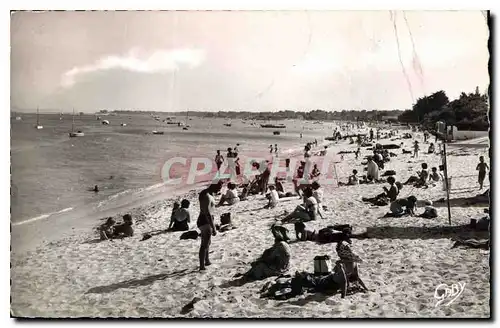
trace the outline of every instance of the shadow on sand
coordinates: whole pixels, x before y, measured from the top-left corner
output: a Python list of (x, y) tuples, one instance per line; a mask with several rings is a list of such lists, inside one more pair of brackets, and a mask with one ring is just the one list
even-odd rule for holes
[(131, 288), (139, 286), (144, 286), (149, 285), (159, 280), (163, 280), (167, 278), (178, 277), (184, 276), (189, 274), (198, 272), (198, 270), (192, 270), (185, 269), (177, 271), (170, 273), (166, 273), (149, 276), (141, 279), (133, 279), (105, 286), (98, 286), (90, 289), (85, 293), (88, 294), (95, 293), (100, 294), (105, 293), (109, 293), (122, 288)]
[(468, 225), (461, 225), (459, 226), (447, 226), (425, 227), (393, 227), (389, 226), (369, 227), (367, 228), (366, 233), (361, 234), (351, 237), (353, 239), (365, 239), (369, 238), (384, 239), (435, 239), (456, 238), (467, 239), (471, 238), (482, 239), (489, 238), (489, 231), (477, 231), (473, 229)]
[[(489, 206), (490, 202), (489, 198), (482, 196), (474, 196), (472, 197), (463, 197), (450, 199), (450, 206), (453, 207), (466, 207), (470, 206), (477, 207), (482, 207)], [(441, 201), (438, 200), (433, 202), (433, 206), (436, 207), (447, 207), (447, 203), (445, 199)]]

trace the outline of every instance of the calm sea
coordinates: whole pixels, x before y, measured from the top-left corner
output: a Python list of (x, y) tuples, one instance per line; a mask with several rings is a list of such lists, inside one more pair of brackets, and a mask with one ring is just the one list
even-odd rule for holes
[[(123, 114), (100, 117), (110, 121), (111, 125), (104, 125), (93, 115), (75, 116), (75, 129), (84, 131), (85, 137), (69, 138), (68, 133), (71, 129), (72, 119), (71, 115), (48, 114), (40, 115), (40, 124), (45, 127), (41, 130), (34, 129), (36, 114), (20, 114), (22, 120), (11, 119), (11, 221), (18, 224), (24, 221), (45, 218), (56, 212), (71, 211), (78, 207), (93, 208), (105, 206), (124, 197), (134, 197), (134, 193), (152, 190), (165, 183), (160, 173), (165, 161), (173, 157), (206, 157), (213, 159), (216, 149), (222, 150), (240, 143), (240, 155), (261, 153), (266, 155), (270, 144), (277, 144), (282, 154), (300, 150), (305, 142), (317, 139), (322, 141), (324, 137), (331, 134), (333, 124), (318, 124), (300, 121), (282, 121), (288, 127), (281, 131), (281, 135), (273, 135), (273, 129), (259, 128), (260, 121), (252, 126), (250, 121), (200, 118), (192, 117), (187, 121), (190, 127), (187, 131), (180, 127), (156, 121), (148, 114)], [(154, 130), (165, 131), (164, 135), (147, 134)], [(96, 184), (101, 190), (98, 194), (89, 190)], [(184, 176), (188, 170), (179, 169), (176, 174)], [(172, 120), (185, 122), (186, 118), (180, 116)], [(231, 128), (223, 125), (230, 122)], [(302, 131), (304, 138), (299, 138)]]

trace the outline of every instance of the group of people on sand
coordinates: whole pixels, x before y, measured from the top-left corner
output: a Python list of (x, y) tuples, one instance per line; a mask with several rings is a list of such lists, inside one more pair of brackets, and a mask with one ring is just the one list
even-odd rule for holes
[(100, 225), (98, 229), (101, 240), (118, 239), (129, 237), (133, 236), (134, 232), (133, 225), (134, 224), (132, 216), (129, 214), (125, 214), (123, 217), (123, 223), (117, 224), (115, 220), (111, 217), (107, 218), (104, 224)]
[[(230, 164), (234, 163), (235, 169), (237, 171), (241, 171), (241, 166), (239, 162), (239, 156), (238, 158), (239, 151), (238, 147), (241, 145), (238, 142), (234, 148), (228, 147), (227, 150), (226, 159), (230, 160)], [(221, 170), (220, 169), (225, 160), (220, 150), (216, 150), (216, 155), (214, 160), (216, 164), (217, 168), (217, 170)]]

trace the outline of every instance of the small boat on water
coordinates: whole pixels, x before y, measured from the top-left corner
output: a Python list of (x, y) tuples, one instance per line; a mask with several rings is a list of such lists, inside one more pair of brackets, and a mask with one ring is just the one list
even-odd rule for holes
[(39, 118), (39, 109), (37, 106), (37, 123), (35, 127), (38, 130), (43, 129), (43, 127), (44, 126), (40, 125)]
[(188, 130), (188, 127), (183, 127), (183, 130)]
[(107, 120), (102, 120), (102, 124), (104, 125), (108, 125), (111, 123)]
[(225, 123), (224, 126), (230, 127), (233, 125), (230, 123)]
[(122, 128), (123, 127), (127, 126), (127, 124), (125, 123), (121, 123)]
[(153, 130), (152, 133), (154, 135), (164, 135), (164, 132), (162, 131)]
[(21, 121), (23, 119), (19, 116), (18, 116), (14, 119), (17, 121)]
[(283, 124), (261, 124), (260, 126), (263, 128), (285, 128), (287, 127)]
[(273, 135), (280, 135), (280, 131), (273, 131)]
[(69, 137), (83, 137), (84, 135), (84, 133), (83, 132), (79, 130), (75, 132), (74, 129), (74, 110), (73, 108), (72, 125), (72, 130), (73, 131), (69, 132)]

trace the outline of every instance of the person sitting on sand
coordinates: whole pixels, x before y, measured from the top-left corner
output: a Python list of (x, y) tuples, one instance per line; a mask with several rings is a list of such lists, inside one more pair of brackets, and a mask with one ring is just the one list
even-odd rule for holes
[(416, 187), (418, 187), (426, 185), (429, 174), (427, 168), (428, 170), (428, 166), (425, 162), (421, 164), (422, 170), (419, 172), (417, 172), (417, 176), (410, 176), (410, 177), (407, 181), (402, 184), (404, 185), (412, 184)]
[(316, 181), (314, 181), (311, 185), (311, 187), (313, 191), (313, 196), (316, 200), (318, 204), (318, 212), (319, 216), (323, 218), (320, 209), (322, 209), (326, 211), (327, 209), (325, 205), (323, 205), (323, 200), (324, 194), (323, 189), (322, 189), (320, 184)]
[(443, 180), (444, 179), (442, 175), (443, 174), (438, 173), (436, 167), (432, 167), (431, 171), (432, 171), (430, 175), (429, 173), (429, 181), (432, 182), (438, 182)]
[(321, 173), (318, 167), (317, 168), (317, 164), (314, 164), (313, 169), (310, 175), (311, 179), (313, 180), (317, 178), (321, 175)]
[(313, 190), (309, 187), (304, 190), (304, 204), (297, 206), (295, 210), (291, 213), (286, 216), (281, 222), (290, 222), (294, 220), (305, 222), (317, 219), (318, 213), (318, 205), (316, 200), (313, 196)]
[(345, 183), (339, 181), (338, 184), (340, 186), (349, 185), (358, 185), (359, 183), (359, 179), (357, 175), (358, 172), (355, 168), (353, 171), (353, 174), (348, 177), (348, 181), (349, 182)]
[(305, 224), (302, 222), (296, 222), (294, 226), (295, 226), (296, 239), (299, 241), (317, 241), (317, 236), (316, 231), (307, 230)]
[(417, 199), (415, 196), (409, 196), (408, 198), (398, 199), (391, 203), (390, 208), (391, 213), (386, 214), (386, 216), (398, 217), (402, 216), (406, 214), (410, 214), (412, 216), (415, 214), (414, 211), (416, 207)]
[(279, 181), (278, 177), (275, 177), (275, 188), (278, 193), (283, 193), (283, 194), (285, 193), (284, 188), (284, 187), (281, 181)]
[(172, 215), (171, 221), (169, 225), (168, 230), (175, 231), (189, 231), (190, 215), (189, 209), (190, 203), (188, 199), (184, 199), (181, 201), (181, 205)]
[(129, 237), (133, 236), (134, 230), (132, 226), (133, 226), (133, 220), (131, 215), (126, 213), (123, 217), (123, 223), (115, 226), (113, 234), (113, 238), (118, 238)]
[(388, 188), (384, 186), (384, 188), (383, 186), (384, 192), (376, 196), (371, 198), (367, 198), (363, 197), (362, 200), (366, 202), (372, 203), (373, 205), (382, 206), (387, 205), (388, 203), (396, 200), (399, 193), (399, 190), (396, 184), (395, 177), (391, 176), (387, 178), (387, 182), (389, 183), (389, 190)]
[(425, 208), (425, 209), (423, 213), (417, 216), (420, 217), (429, 219), (433, 218), (436, 218), (438, 215), (437, 210), (436, 208), (431, 205), (433, 205), (432, 201), (428, 200), (424, 202)]
[(279, 276), (288, 270), (291, 256), (291, 248), (284, 240), (285, 238), (278, 232), (272, 232), (275, 237), (274, 244), (271, 248), (266, 249), (258, 259), (251, 264), (251, 269), (243, 275), (244, 279), (250, 280), (261, 280), (273, 276)]
[(227, 203), (229, 205), (233, 205), (239, 202), (240, 200), (236, 188), (236, 184), (231, 182), (229, 183), (228, 184), (228, 188), (226, 194), (222, 196), (217, 206), (221, 206), (226, 204)]
[(368, 158), (367, 169), (367, 178), (370, 178), (371, 176), (371, 179), (377, 181), (379, 178), (379, 168), (377, 164), (374, 161), (372, 157), (370, 157)]
[(435, 148), (434, 143), (430, 143), (429, 147), (428, 148), (428, 154), (434, 154), (435, 150)]
[(266, 196), (269, 200), (268, 204), (263, 208), (271, 209), (269, 208), (274, 208), (278, 205), (279, 201), (279, 195), (274, 185), (270, 185), (269, 187), (270, 193), (267, 195)]
[(106, 240), (111, 239), (114, 231), (114, 224), (116, 223), (114, 219), (110, 217), (109, 217), (104, 224), (101, 225), (98, 230), (99, 230), (100, 238), (102, 240)]

